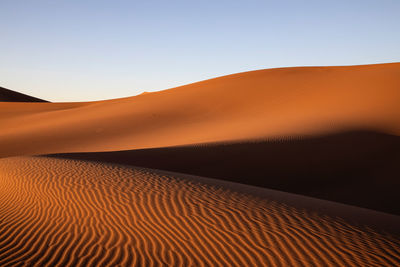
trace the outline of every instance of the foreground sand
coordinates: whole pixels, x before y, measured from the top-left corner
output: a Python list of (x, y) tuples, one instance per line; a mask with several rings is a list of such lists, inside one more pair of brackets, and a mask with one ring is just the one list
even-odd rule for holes
[(245, 193), (216, 184), (207, 184), (178, 174), (174, 175), (145, 169), (73, 160), (39, 157), (19, 157), (0, 160), (0, 266), (22, 265), (75, 266), (134, 266), (172, 265), (179, 266), (213, 266), (217, 265), (256, 266), (395, 266), (400, 263), (400, 241), (396, 236), (346, 222), (344, 219), (286, 204), (279, 199), (279, 193), (273, 196)]
[(101, 152), (58, 154), (54, 155), (59, 158), (76, 159), (144, 167), (225, 180), (314, 197), (385, 212), (400, 215), (400, 196), (399, 192), (400, 184), (400, 136), (390, 135), (365, 131), (353, 131), (310, 138), (270, 141), (235, 143), (222, 143), (203, 145), (183, 146), (136, 150)]

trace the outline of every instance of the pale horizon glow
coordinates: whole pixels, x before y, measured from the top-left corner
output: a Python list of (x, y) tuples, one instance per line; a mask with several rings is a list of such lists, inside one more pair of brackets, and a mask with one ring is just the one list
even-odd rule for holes
[(400, 1), (391, 0), (315, 1), (255, 1), (105, 1), (51, 1), (47, 0), (29, 1), (4, 0), (0, 2), (0, 32), (2, 39), (0, 43), (0, 86), (51, 101), (61, 102), (98, 100), (132, 96), (147, 91), (158, 91), (228, 74), (253, 70), (280, 67), (305, 66), (353, 65), (400, 62)]

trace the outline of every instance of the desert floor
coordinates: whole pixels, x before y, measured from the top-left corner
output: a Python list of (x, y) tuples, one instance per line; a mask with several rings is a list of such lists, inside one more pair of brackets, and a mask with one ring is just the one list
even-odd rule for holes
[(396, 266), (400, 260), (400, 241), (389, 234), (354, 225), (341, 218), (328, 216), (322, 212), (311, 212), (306, 209), (284, 204), (279, 195), (261, 197), (236, 191), (220, 185), (202, 182), (181, 174), (167, 175), (154, 170), (99, 163), (41, 157), (18, 157), (0, 160), (0, 200), (2, 204), (0, 211), (0, 266), (20, 265), (79, 266), (107, 266), (132, 265), (155, 266), (165, 265), (184, 266), (248, 266), (326, 266), (330, 265), (351, 266)]

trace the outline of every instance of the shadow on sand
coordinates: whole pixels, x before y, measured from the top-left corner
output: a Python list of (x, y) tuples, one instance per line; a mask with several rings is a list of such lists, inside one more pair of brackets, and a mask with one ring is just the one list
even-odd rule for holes
[(400, 196), (399, 192), (400, 184), (400, 137), (369, 131), (353, 131), (294, 140), (275, 140), (244, 143), (234, 143), (187, 146), (108, 152), (56, 154), (47, 156), (123, 164), (170, 171), (226, 180), (269, 188), (349, 204), (400, 215)]

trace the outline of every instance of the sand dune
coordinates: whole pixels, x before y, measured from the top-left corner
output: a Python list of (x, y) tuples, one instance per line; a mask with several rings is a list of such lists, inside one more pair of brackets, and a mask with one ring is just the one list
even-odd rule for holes
[(0, 102), (47, 102), (47, 101), (34, 97), (17, 92), (1, 87), (0, 88)]
[(227, 180), (310, 196), (387, 212), (400, 215), (400, 196), (398, 192), (400, 185), (399, 175), (400, 171), (400, 137), (367, 131), (351, 131), (320, 136), (297, 139), (260, 141), (240, 143), (217, 143), (205, 145), (196, 145), (108, 152), (57, 154), (53, 157), (117, 163), (152, 168)]
[[(31, 103), (40, 100), (0, 88), (0, 157), (0, 210), (0, 266), (282, 266), (400, 266), (400, 216), (398, 191), (400, 166), (400, 63), (372, 65), (341, 67), (305, 67), (262, 70), (230, 75), (167, 90), (114, 100), (76, 103)], [(246, 185), (246, 183), (355, 205), (392, 213), (387, 213)], [(218, 178), (222, 180), (190, 176), (189, 174)]]
[[(287, 136), (315, 135), (323, 133), (351, 129), (368, 129), (385, 133), (400, 134), (400, 110), (398, 106), (400, 99), (400, 63), (342, 67), (307, 67), (272, 69), (235, 74), (159, 92), (115, 100), (76, 104), (58, 104), (48, 103), (32, 104), (16, 117), (0, 116), (0, 124), (2, 128), (0, 135), (0, 157), (24, 155), (70, 152), (108, 151), (170, 146), (211, 142), (218, 142), (272, 138), (281, 138)], [(0, 113), (19, 109), (21, 105), (13, 107), (8, 103), (0, 103)]]
[(20, 265), (55, 266), (149, 266), (171, 265), (178, 266), (322, 266), (397, 266), (400, 261), (400, 241), (390, 234), (366, 227), (354, 225), (339, 217), (332, 217), (280, 202), (279, 197), (266, 194), (262, 197), (244, 193), (216, 184), (205, 183), (180, 175), (167, 175), (153, 170), (71, 160), (23, 157), (0, 160), (0, 266)]
[(43, 115), (47, 113), (54, 113), (66, 110), (82, 107), (89, 104), (84, 102), (70, 103), (51, 103), (51, 106), (47, 103), (31, 103), (9, 102), (0, 102), (1, 111), (0, 112), (0, 119), (4, 126), (10, 126), (15, 123), (13, 122), (20, 119), (24, 120), (29, 121), (30, 118), (35, 120), (35, 116), (39, 115)]

